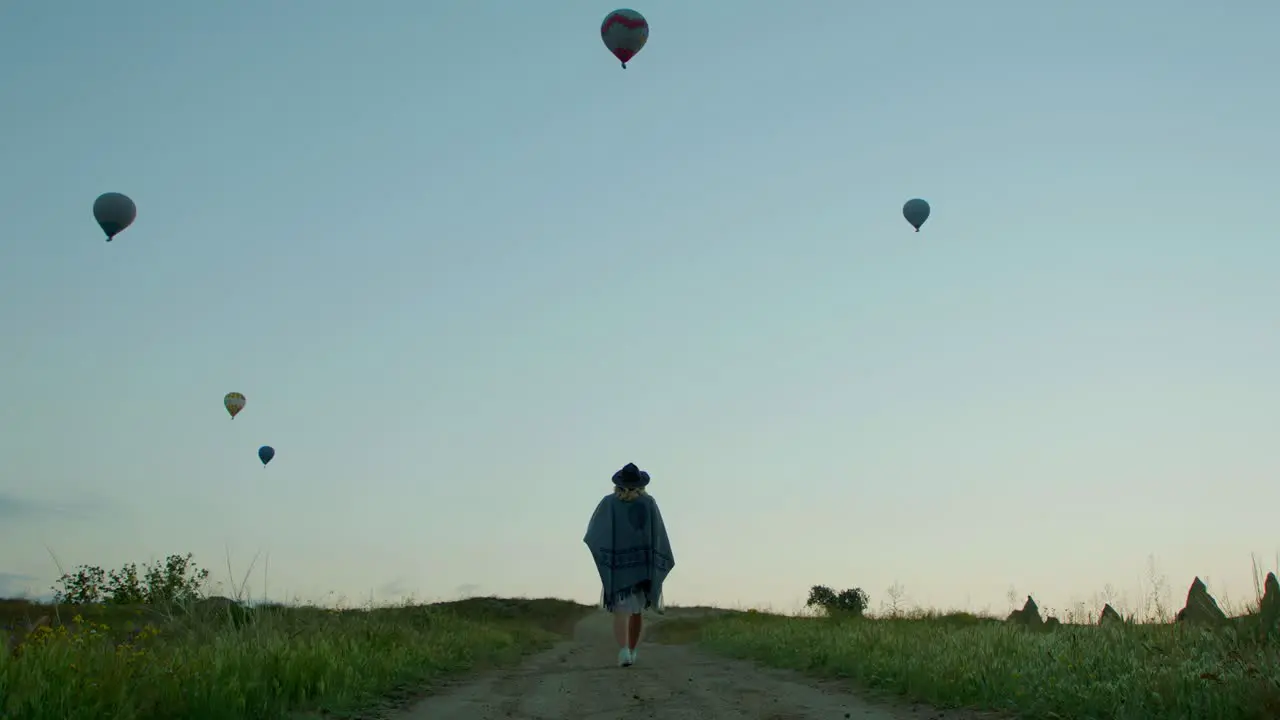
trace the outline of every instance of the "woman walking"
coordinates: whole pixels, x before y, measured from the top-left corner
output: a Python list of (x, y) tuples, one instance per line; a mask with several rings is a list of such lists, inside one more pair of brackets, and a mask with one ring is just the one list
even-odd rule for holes
[(650, 481), (649, 475), (630, 463), (613, 475), (614, 490), (600, 501), (589, 523), (584, 541), (592, 553), (603, 586), (602, 607), (613, 614), (614, 635), (619, 645), (618, 664), (625, 667), (634, 664), (645, 610), (652, 609), (662, 614), (662, 587), (675, 562), (667, 533), (657, 502), (644, 489)]

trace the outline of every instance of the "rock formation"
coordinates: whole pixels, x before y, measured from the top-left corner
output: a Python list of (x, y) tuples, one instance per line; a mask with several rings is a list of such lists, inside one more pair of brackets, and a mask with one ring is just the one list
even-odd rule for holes
[(1099, 625), (1103, 626), (1119, 624), (1123, 624), (1123, 618), (1109, 603), (1104, 605), (1099, 620)]
[(1208, 592), (1206, 586), (1197, 576), (1189, 589), (1185, 607), (1177, 613), (1176, 620), (1190, 624), (1203, 625), (1218, 625), (1227, 622), (1227, 616)]
[(206, 611), (216, 611), (226, 612), (231, 607), (241, 605), (238, 601), (222, 596), (210, 596), (197, 600), (194, 604), (196, 608)]
[(1022, 609), (1013, 611), (1007, 618), (1007, 622), (1021, 625), (1029, 627), (1040, 627), (1044, 622), (1039, 613), (1038, 607), (1032, 597), (1028, 595), (1027, 600)]
[(1260, 602), (1259, 616), (1264, 634), (1280, 633), (1280, 583), (1274, 573), (1268, 573), (1264, 583), (1264, 594)]

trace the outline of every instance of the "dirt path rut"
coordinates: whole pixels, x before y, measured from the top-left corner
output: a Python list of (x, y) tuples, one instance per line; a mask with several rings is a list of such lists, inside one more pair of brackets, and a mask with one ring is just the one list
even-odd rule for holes
[[(600, 612), (582, 620), (576, 627), (573, 639), (526, 659), (522, 665), (444, 689), (396, 716), (396, 720), (628, 720), (632, 719), (691, 720), (794, 720), (851, 718), (857, 720), (918, 720), (949, 717), (935, 710), (885, 707), (871, 704), (836, 688), (791, 673), (759, 668), (753, 664), (709, 655), (689, 646), (667, 646), (641, 642), (637, 664), (626, 669), (616, 666), (617, 649), (611, 634), (611, 617)], [(645, 622), (661, 622), (664, 618), (656, 617)], [(666, 617), (680, 616), (675, 610)]]

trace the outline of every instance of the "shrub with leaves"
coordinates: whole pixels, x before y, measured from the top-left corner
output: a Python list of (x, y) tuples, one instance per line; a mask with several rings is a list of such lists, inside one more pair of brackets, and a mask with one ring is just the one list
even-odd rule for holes
[(203, 597), (210, 572), (194, 564), (192, 553), (185, 555), (170, 555), (162, 562), (149, 563), (140, 569), (135, 563), (127, 563), (118, 570), (105, 570), (100, 567), (84, 565), (77, 567), (72, 573), (64, 573), (52, 588), (56, 602), (79, 605), (103, 603), (127, 605), (132, 604), (164, 605), (190, 603)]
[(869, 604), (869, 595), (860, 588), (845, 589), (837, 593), (827, 586), (816, 585), (811, 588), (806, 607), (814, 607), (820, 609), (830, 616), (843, 615), (861, 616)]

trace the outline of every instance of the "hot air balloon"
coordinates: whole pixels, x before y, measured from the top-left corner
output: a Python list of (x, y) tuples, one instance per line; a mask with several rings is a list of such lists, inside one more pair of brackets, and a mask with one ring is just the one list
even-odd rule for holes
[(915, 229), (918, 233), (920, 228), (928, 218), (930, 214), (930, 207), (929, 203), (922, 199), (916, 198), (908, 201), (904, 204), (902, 212), (904, 217)]
[(114, 237), (132, 224), (136, 218), (136, 205), (129, 197), (120, 193), (110, 192), (100, 195), (95, 201), (93, 207), (93, 214), (97, 222), (105, 233), (107, 242), (111, 241)]
[(270, 446), (264, 445), (258, 449), (258, 456), (264, 467), (272, 460), (275, 454), (275, 450)]
[(246, 399), (244, 395), (238, 392), (229, 392), (224, 397), (224, 405), (233, 419), (244, 407), (246, 403)]
[(601, 34), (603, 41), (609, 51), (620, 60), (624, 69), (627, 63), (645, 46), (649, 33), (649, 27), (645, 18), (639, 13), (630, 9), (618, 9), (608, 14), (602, 23)]

